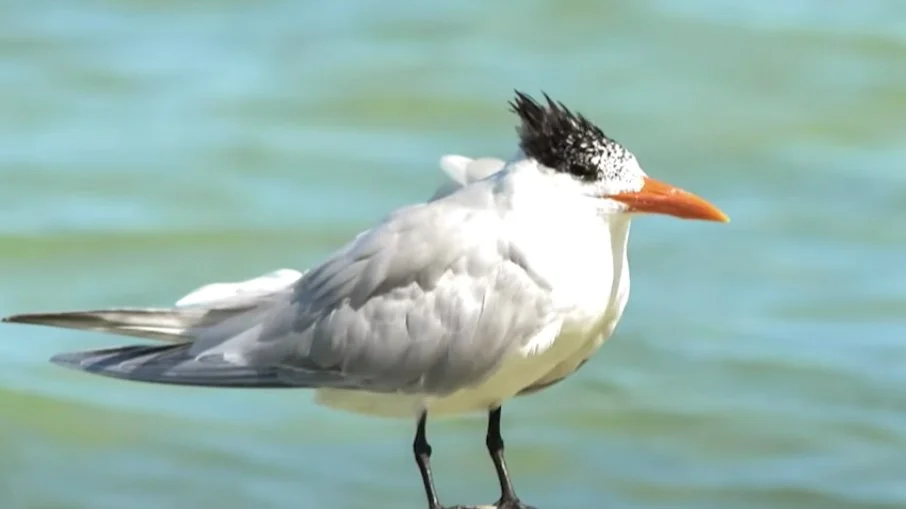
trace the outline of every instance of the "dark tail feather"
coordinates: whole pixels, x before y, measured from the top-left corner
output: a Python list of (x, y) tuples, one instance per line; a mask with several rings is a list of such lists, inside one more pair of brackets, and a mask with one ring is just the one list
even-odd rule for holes
[(58, 354), (51, 358), (51, 362), (66, 367), (108, 377), (153, 383), (198, 386), (245, 388), (284, 388), (294, 386), (280, 381), (275, 368), (256, 368), (232, 365), (215, 356), (197, 358), (189, 353), (190, 343), (158, 346), (137, 345), (98, 350)]

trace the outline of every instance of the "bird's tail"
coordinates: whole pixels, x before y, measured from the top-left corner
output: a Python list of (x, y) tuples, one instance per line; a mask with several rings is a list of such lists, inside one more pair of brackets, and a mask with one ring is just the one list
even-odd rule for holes
[(100, 375), (131, 380), (173, 384), (228, 387), (284, 387), (273, 370), (249, 367), (229, 361), (220, 353), (207, 352), (208, 347), (243, 334), (254, 321), (254, 317), (269, 310), (273, 302), (285, 298), (302, 273), (285, 269), (250, 280), (234, 283), (216, 283), (202, 287), (183, 297), (171, 308), (124, 308), (21, 314), (2, 318), (3, 322), (39, 325), (84, 330), (163, 341), (169, 343), (164, 345), (133, 345), (109, 349), (58, 354), (50, 360), (56, 364)]
[(63, 328), (78, 329), (173, 342), (191, 341), (193, 337), (193, 329), (215, 322), (215, 318), (210, 311), (202, 308), (121, 308), (114, 309), (21, 314), (3, 318), (2, 322), (41, 325)]
[(51, 357), (51, 363), (103, 376), (127, 380), (165, 384), (236, 388), (279, 388), (292, 386), (281, 381), (275, 368), (256, 368), (228, 363), (219, 356), (197, 357), (189, 352), (192, 343), (161, 345), (137, 345), (90, 351), (62, 353)]
[(193, 341), (203, 329), (217, 324), (225, 319), (257, 306), (269, 298), (289, 289), (304, 273), (289, 269), (280, 269), (246, 281), (212, 283), (201, 287), (180, 298), (172, 308), (120, 308), (58, 312), (20, 314), (3, 318), (2, 322), (40, 325), (85, 330), (173, 342)]
[[(286, 387), (280, 380), (275, 369), (250, 367), (228, 361), (222, 354), (192, 351), (193, 341), (202, 336), (209, 327), (223, 327), (230, 318), (244, 313), (248, 308), (209, 309), (201, 307), (163, 309), (119, 309), (19, 315), (3, 318), (4, 322), (33, 324), (94, 331), (167, 341), (165, 345), (132, 345), (106, 349), (60, 353), (49, 359), (58, 365), (94, 374), (121, 379), (167, 384), (203, 386), (261, 388)], [(242, 332), (242, 328), (230, 329), (225, 333), (225, 338)]]

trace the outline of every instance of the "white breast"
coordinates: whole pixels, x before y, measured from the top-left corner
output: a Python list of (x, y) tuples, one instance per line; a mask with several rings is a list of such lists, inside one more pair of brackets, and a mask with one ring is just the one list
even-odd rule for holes
[(626, 247), (628, 241), (629, 219), (611, 222), (611, 237), (613, 241), (613, 271), (614, 277), (610, 286), (610, 297), (606, 311), (598, 322), (577, 341), (572, 338), (565, 338), (572, 348), (568, 355), (556, 361), (544, 374), (520, 391), (520, 395), (533, 393), (548, 387), (568, 377), (582, 366), (612, 334), (620, 319), (628, 301), (630, 285), (629, 270)]

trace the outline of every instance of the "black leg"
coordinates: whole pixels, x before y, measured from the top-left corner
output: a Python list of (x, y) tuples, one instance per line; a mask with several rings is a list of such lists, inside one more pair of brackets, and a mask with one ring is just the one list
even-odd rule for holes
[(430, 465), (430, 457), (432, 453), (432, 449), (426, 438), (426, 423), (427, 413), (422, 413), (418, 422), (416, 435), (413, 444), (413, 449), (416, 462), (420, 471), (427, 498), (429, 509), (442, 509), (439, 502), (434, 485), (433, 476)]
[[(486, 444), (497, 473), (501, 489), (501, 496), (495, 505), (498, 509), (535, 509), (521, 503), (515, 493), (507, 469), (504, 457), (504, 444), (500, 430), (501, 407), (490, 411), (489, 415)], [(445, 509), (441, 506), (436, 491), (430, 464), (432, 449), (426, 438), (426, 427), (427, 413), (422, 413), (418, 421), (417, 429), (413, 445), (414, 456), (422, 478), (428, 504), (428, 509)], [(446, 509), (470, 509), (464, 506), (457, 505)]]
[(516, 496), (509, 476), (504, 457), (504, 442), (500, 430), (501, 407), (497, 407), (489, 412), (487, 433), (486, 438), (486, 444), (490, 455), (494, 464), (501, 490), (501, 496), (497, 506), (507, 502), (517, 502), (518, 498)]
[(504, 454), (504, 442), (500, 430), (501, 406), (489, 411), (486, 444), (496, 470), (501, 490), (501, 496), (495, 505), (501, 509), (533, 509), (528, 506), (522, 504), (516, 495), (507, 469)]

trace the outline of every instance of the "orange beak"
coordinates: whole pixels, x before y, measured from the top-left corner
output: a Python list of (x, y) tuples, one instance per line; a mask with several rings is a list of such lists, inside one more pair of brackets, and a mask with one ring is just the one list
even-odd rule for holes
[(620, 193), (609, 197), (627, 205), (630, 212), (640, 212), (665, 214), (686, 219), (695, 219), (728, 223), (730, 218), (715, 206), (702, 198), (671, 185), (645, 176), (642, 189), (636, 192)]

